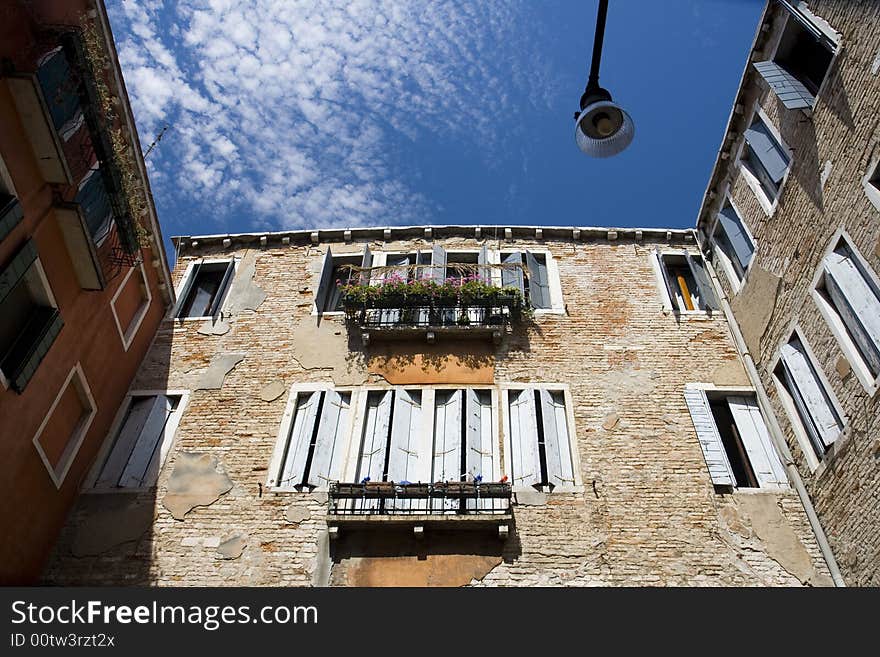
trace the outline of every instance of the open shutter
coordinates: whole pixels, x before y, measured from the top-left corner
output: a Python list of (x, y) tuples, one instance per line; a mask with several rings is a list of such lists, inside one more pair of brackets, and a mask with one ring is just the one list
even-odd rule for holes
[(730, 396), (727, 400), (733, 418), (749, 459), (750, 464), (761, 488), (778, 488), (787, 486), (787, 479), (784, 469), (773, 446), (758, 404), (753, 398), (742, 396)]
[(855, 262), (847, 254), (834, 251), (826, 257), (824, 262), (826, 273), (826, 288), (847, 327), (858, 346), (860, 352), (869, 365), (874, 375), (880, 374), (880, 298)]
[(542, 388), (540, 395), (548, 482), (556, 486), (573, 486), (575, 482), (563, 392), (550, 392)]
[(742, 276), (745, 272), (754, 254), (754, 247), (752, 242), (745, 230), (739, 217), (734, 209), (731, 205), (726, 204), (719, 213), (719, 219), (720, 225), (733, 251), (732, 255), (738, 261)]
[(490, 392), (467, 389), (465, 393), (466, 399), (466, 472), (472, 478), (481, 475), (484, 481), (494, 481), (492, 414)]
[(491, 271), (488, 260), (488, 248), (484, 245), (479, 252), (478, 257), (478, 276), (480, 281), (486, 284), (491, 284)]
[(432, 249), (432, 258), (431, 277), (437, 284), (443, 284), (445, 280), (446, 274), (447, 255), (445, 249), (438, 245), (434, 245)]
[(777, 185), (781, 183), (788, 168), (788, 159), (764, 123), (759, 119), (752, 123), (750, 127), (745, 130), (745, 137), (750, 147), (765, 169), (770, 177)]
[(178, 297), (179, 307), (177, 315), (179, 317), (186, 317), (185, 312), (188, 305), (188, 300), (193, 290), (193, 287), (198, 279), (199, 273), (202, 265), (201, 261), (194, 264), (186, 281)]
[(230, 261), (225, 271), (212, 303), (212, 307), (209, 313), (215, 322), (219, 316), (226, 290), (231, 280), (235, 266), (235, 261), (233, 257)]
[(154, 396), (152, 407), (147, 416), (139, 436), (132, 450), (127, 463), (119, 479), (119, 486), (124, 487), (141, 487), (153, 461), (159, 452), (159, 448), (164, 437), (166, 423), (172, 411), (172, 400), (164, 395)]
[(525, 294), (524, 279), (524, 274), (522, 268), (523, 260), (521, 252), (517, 251), (507, 255), (503, 259), (503, 264), (510, 266), (502, 268), (502, 287), (515, 287), (521, 294)]
[(796, 339), (782, 346), (781, 353), (784, 367), (788, 374), (793, 396), (806, 425), (812, 424), (816, 434), (825, 447), (829, 446), (838, 438), (841, 428), (836, 413), (832, 408), (830, 401), (811, 364), (807, 359), (800, 341)]
[(286, 487), (300, 485), (303, 481), (303, 476), (314, 431), (318, 408), (322, 393), (319, 391), (298, 393), (295, 416), (290, 430), (287, 448), (278, 481), (278, 487)]
[(338, 481), (341, 468), (342, 456), (342, 441), (341, 437), (347, 425), (349, 406), (347, 400), (334, 390), (327, 390), (324, 394), (324, 399), (319, 420), (314, 449), (308, 475), (307, 483), (313, 486), (326, 487), (330, 481)]
[(433, 477), (435, 481), (460, 481), (462, 477), (461, 467), (462, 429), (462, 390), (447, 392), (448, 396), (445, 400), (439, 390), (436, 399), (435, 431)]
[(688, 388), (683, 392), (713, 484), (727, 486), (734, 486), (735, 482), (731, 467), (707, 399), (705, 394), (702, 390)]
[(358, 481), (368, 476), (372, 482), (383, 481), (385, 463), (388, 443), (393, 393), (389, 390), (379, 394), (379, 402), (375, 405), (368, 403), (362, 447), (358, 471)]
[(719, 310), (718, 302), (714, 292), (714, 289), (702, 258), (698, 258), (694, 257), (688, 253), (684, 254), (698, 287), (700, 298), (704, 309), (713, 310)]
[(778, 98), (787, 109), (808, 109), (813, 107), (814, 97), (805, 86), (805, 85), (779, 65), (771, 60), (753, 63), (754, 68), (765, 80)]
[(319, 283), (315, 296), (315, 303), (317, 312), (324, 312), (327, 304), (328, 298), (333, 282), (332, 278), (333, 274), (333, 256), (330, 247), (328, 247), (323, 261)]
[(667, 298), (672, 309), (677, 310), (676, 296), (672, 285), (669, 278), (669, 272), (668, 272), (662, 255), (656, 248), (652, 253), (660, 278), (667, 294)]
[(397, 482), (407, 481), (414, 482), (417, 477), (419, 456), (418, 451), (418, 434), (422, 422), (421, 392), (396, 389), (394, 397), (394, 408), (391, 431), (390, 450), (388, 461), (388, 479)]
[[(363, 270), (369, 270), (372, 266), (372, 262), (373, 258), (368, 245), (365, 245), (364, 248), (361, 266)], [(362, 271), (359, 282), (360, 285), (368, 285), (370, 282), (370, 275), (369, 271)]]
[(509, 419), (511, 437), (511, 482), (514, 487), (524, 487), (536, 485), (541, 482), (541, 473), (534, 394), (532, 389), (518, 391), (510, 390)]
[(551, 305), (550, 298), (549, 279), (546, 265), (540, 263), (531, 252), (527, 251), (525, 253), (526, 265), (529, 272), (529, 296), (533, 307), (538, 308), (549, 308)]
[(126, 417), (112, 448), (103, 466), (95, 485), (97, 488), (118, 487), (120, 479), (148, 417), (154, 406), (154, 397), (133, 397)]

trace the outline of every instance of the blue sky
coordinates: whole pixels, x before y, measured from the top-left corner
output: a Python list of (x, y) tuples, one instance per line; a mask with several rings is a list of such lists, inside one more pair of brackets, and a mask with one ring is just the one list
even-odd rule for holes
[(108, 0), (108, 8), (144, 149), (167, 122), (170, 128), (147, 162), (164, 235), (405, 224), (507, 224), (692, 227), (763, 5), (763, 0), (611, 0), (600, 81), (635, 119), (636, 139), (625, 153), (608, 160), (591, 159), (576, 150), (572, 117), (587, 78), (597, 0), (528, 2), (485, 0), (456, 2), (249, 0)]

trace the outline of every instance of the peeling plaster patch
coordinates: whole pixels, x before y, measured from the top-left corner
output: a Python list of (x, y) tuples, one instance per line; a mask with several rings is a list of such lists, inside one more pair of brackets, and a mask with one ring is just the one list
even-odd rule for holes
[(102, 554), (117, 546), (139, 540), (151, 526), (155, 516), (153, 502), (140, 502), (133, 500), (131, 496), (114, 494), (89, 494), (81, 497), (80, 509), (84, 511), (85, 518), (76, 523), (76, 532), (71, 545), (71, 552), (78, 557)]
[(515, 500), (518, 505), (527, 506), (542, 506), (547, 504), (547, 494), (543, 492), (524, 490), (515, 492)]
[(878, 239), (878, 241), (876, 245), (874, 250), (875, 254), (879, 259), (880, 257), (880, 239)]
[(361, 352), (349, 349), (347, 334), (337, 333), (339, 326), (333, 320), (324, 319), (318, 324), (315, 317), (310, 316), (303, 319), (293, 326), (291, 341), (294, 351), (293, 356), (304, 369), (331, 370), (331, 376), (336, 385), (358, 385), (363, 383), (367, 377)]
[(221, 354), (213, 358), (209, 366), (201, 375), (196, 389), (201, 390), (217, 390), (221, 388), (225, 380), (226, 375), (240, 363), (245, 358), (245, 354)]
[(215, 322), (212, 320), (206, 320), (199, 328), (197, 332), (202, 335), (223, 335), (229, 332), (230, 328), (230, 324), (223, 320)]
[(284, 383), (280, 382), (274, 382), (264, 387), (260, 392), (260, 399), (266, 402), (271, 402), (279, 398), (287, 389)]
[(603, 389), (610, 398), (619, 398), (628, 394), (646, 395), (654, 390), (655, 384), (654, 380), (655, 374), (651, 370), (627, 368), (620, 370), (612, 370), (601, 373), (597, 377), (597, 389)]
[(317, 587), (326, 587), (330, 586), (331, 572), (330, 541), (328, 532), (325, 530), (318, 535), (316, 549), (316, 554), (313, 561), (312, 576), (312, 586)]
[(310, 510), (294, 503), (287, 507), (285, 513), (285, 517), (287, 521), (294, 524), (298, 524), (310, 518), (311, 514)]
[(254, 279), (256, 271), (256, 262), (257, 252), (252, 252), (245, 255), (237, 269), (229, 295), (229, 299), (227, 303), (228, 314), (233, 316), (245, 310), (256, 311), (266, 298), (266, 292), (260, 287), (254, 283)]
[(438, 344), (414, 346), (385, 345), (372, 348), (368, 365), (370, 373), (380, 375), (393, 385), (453, 383), (472, 384), (494, 384), (495, 355), (490, 346), (479, 344), (471, 344), (465, 349), (457, 348), (450, 342), (441, 340)]
[(719, 386), (751, 386), (751, 383), (744, 368), (738, 359), (724, 362), (715, 368), (711, 375), (711, 380), (714, 385)]
[(823, 191), (832, 171), (833, 166), (832, 162), (829, 160), (825, 162), (820, 174), (820, 186)]
[(312, 492), (311, 497), (317, 502), (321, 504), (326, 504), (328, 501), (328, 496), (327, 492), (322, 492)]
[(620, 421), (620, 417), (615, 413), (610, 413), (605, 416), (602, 426), (606, 431), (611, 431), (618, 425)]
[(872, 65), (872, 74), (877, 75), (880, 70), (880, 48), (878, 50)]
[(168, 487), (162, 503), (172, 514), (175, 519), (182, 520), (187, 513), (197, 506), (207, 506), (217, 501), (220, 496), (232, 490), (233, 484), (225, 472), (217, 472), (218, 460), (210, 454), (181, 452), (177, 457), (173, 471), (168, 483)]
[(742, 334), (750, 353), (755, 354), (760, 353), (760, 343), (775, 308), (776, 301), (780, 293), (782, 281), (781, 277), (767, 270), (754, 265), (749, 274), (748, 283), (731, 303), (732, 310), (738, 321)]
[(844, 379), (850, 374), (851, 370), (850, 364), (844, 356), (840, 356), (837, 360), (835, 365), (835, 369), (839, 376)]
[(415, 556), (374, 557), (360, 557), (347, 559), (334, 568), (342, 568), (343, 581), (350, 586), (366, 587), (395, 586), (445, 586), (449, 587), (464, 586), (480, 581), (496, 567), (502, 563), (502, 556), (451, 554), (428, 554), (425, 559)]
[(220, 537), (215, 536), (213, 537), (208, 537), (203, 540), (203, 546), (206, 548), (216, 548), (220, 545), (221, 541)]
[(227, 560), (236, 559), (240, 557), (247, 544), (246, 536), (238, 535), (229, 538), (224, 541), (216, 548), (217, 558)]

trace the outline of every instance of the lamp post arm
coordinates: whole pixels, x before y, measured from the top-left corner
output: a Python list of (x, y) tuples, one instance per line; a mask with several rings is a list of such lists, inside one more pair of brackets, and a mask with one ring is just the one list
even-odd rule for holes
[(597, 19), (594, 40), (591, 66), (587, 86), (588, 91), (592, 87), (598, 87), (599, 72), (604, 36), (608, 5), (608, 0), (599, 0)]

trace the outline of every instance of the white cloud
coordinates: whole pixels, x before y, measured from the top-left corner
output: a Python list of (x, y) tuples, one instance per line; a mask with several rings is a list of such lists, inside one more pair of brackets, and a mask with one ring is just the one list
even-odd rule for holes
[(123, 68), (144, 143), (149, 143), (167, 122), (172, 127), (149, 161), (155, 194), (169, 208), (180, 194), (201, 207), (223, 227), (230, 216), (247, 216), (256, 229), (429, 222), (438, 205), (411, 185), (419, 173), (401, 170), (395, 144), (423, 136), (470, 145), (488, 166), (512, 130), (498, 119), (516, 111), (511, 98), (546, 104), (549, 75), (530, 42), (520, 6), (494, 0), (477, 3), (370, 1), (253, 0), (247, 4), (231, 0), (125, 1), (111, 10)]

